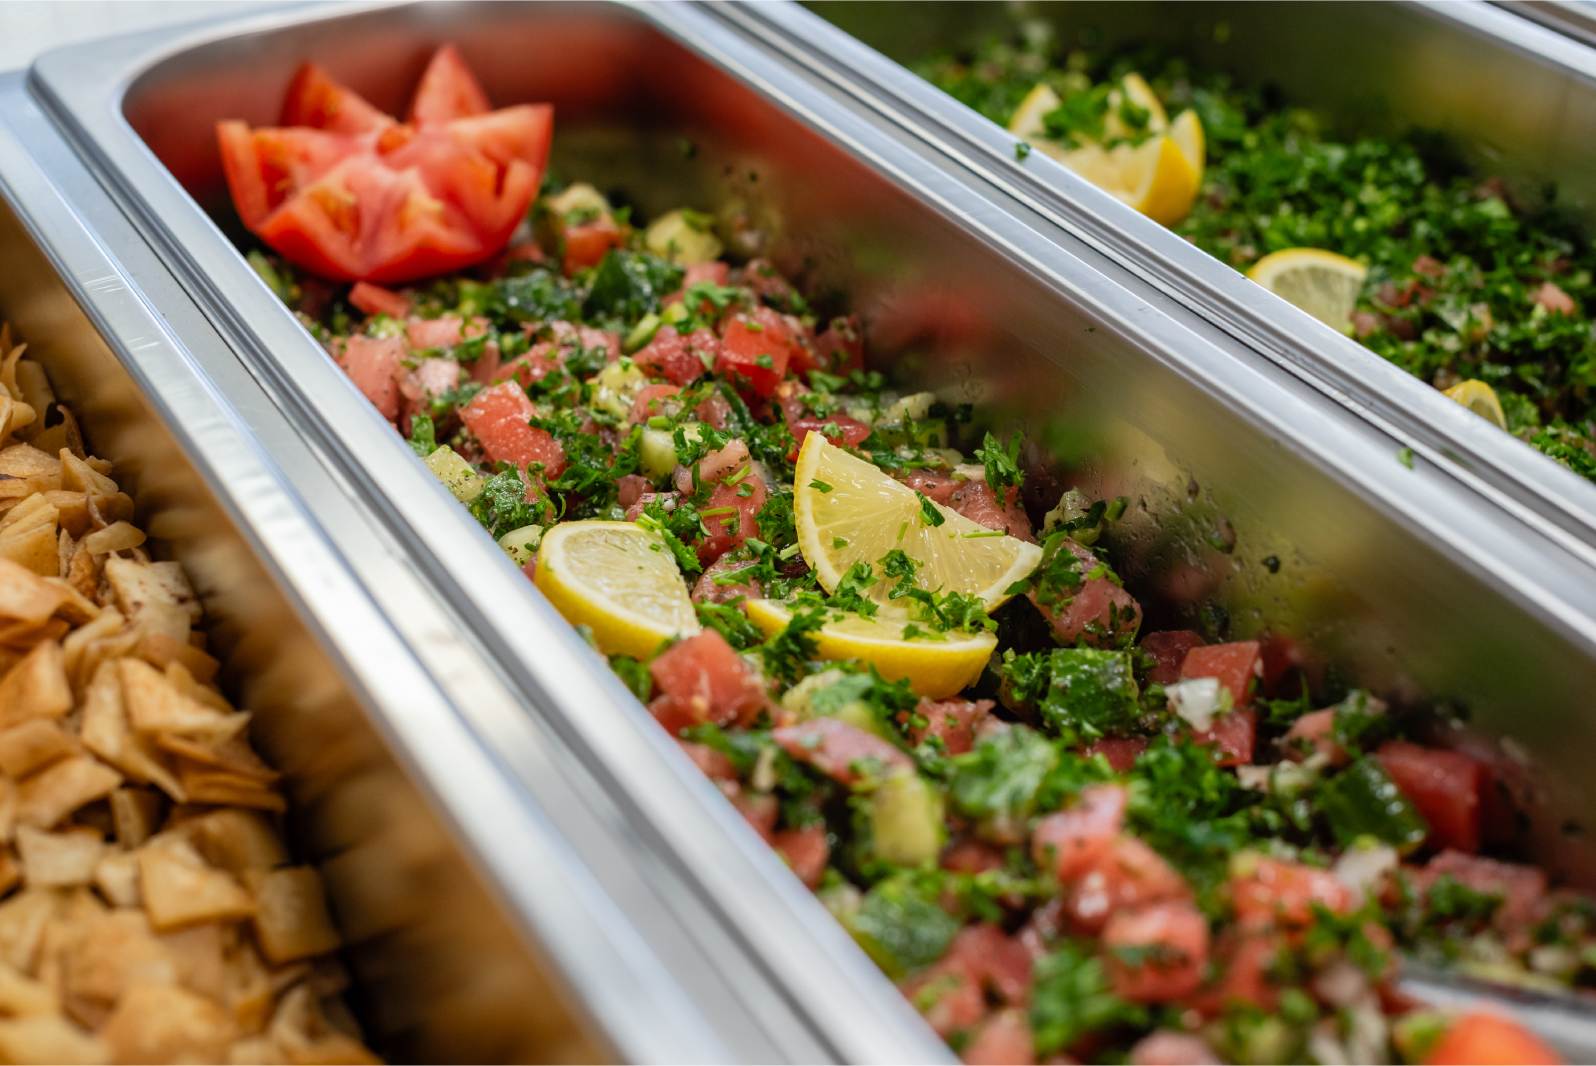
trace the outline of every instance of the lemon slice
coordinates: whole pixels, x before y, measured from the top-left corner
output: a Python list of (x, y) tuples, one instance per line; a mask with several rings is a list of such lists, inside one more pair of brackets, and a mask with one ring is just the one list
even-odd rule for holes
[[(904, 636), (905, 627), (913, 624), (906, 613), (883, 607), (877, 615), (867, 618), (857, 614), (837, 614), (815, 633), (818, 657), (827, 660), (858, 660), (872, 664), (885, 679), (907, 681), (916, 694), (936, 700), (953, 696), (976, 682), (996, 647), (996, 636), (988, 633), (975, 634), (957, 633)], [(785, 628), (792, 615), (785, 605), (772, 600), (751, 600), (743, 605), (751, 621), (769, 636)]]
[(1507, 426), (1504, 412), (1498, 397), (1494, 390), (1488, 384), (1476, 379), (1467, 379), (1443, 391), (1444, 395), (1504, 430)]
[(942, 522), (936, 525), (922, 506), (923, 497), (869, 463), (832, 444), (820, 433), (808, 433), (795, 466), (794, 511), (799, 547), (823, 588), (832, 592), (851, 565), (859, 561), (877, 567), (887, 552), (898, 548), (918, 564), (916, 583), (927, 591), (955, 591), (980, 598), (989, 610), (1008, 598), (1007, 588), (1033, 571), (1043, 555), (1039, 546), (988, 529), (950, 509), (924, 500)]
[(1367, 272), (1365, 265), (1332, 252), (1314, 248), (1293, 248), (1272, 253), (1257, 261), (1247, 272), (1248, 277), (1319, 320), (1343, 332), (1350, 329), (1352, 315)]
[(1009, 132), (1023, 139), (1037, 138), (1045, 131), (1044, 116), (1063, 102), (1055, 90), (1045, 83), (1037, 83), (1022, 100), (1010, 118), (1008, 125)]
[(1196, 173), (1199, 185), (1205, 166), (1205, 152), (1206, 144), (1204, 131), (1200, 120), (1195, 111), (1189, 109), (1180, 113), (1169, 127), (1168, 136), (1182, 152), (1188, 163)]
[[(1161, 102), (1146, 81), (1137, 73), (1132, 72), (1123, 78), (1119, 87), (1109, 94), (1109, 107), (1104, 122), (1106, 138), (1110, 140), (1135, 136), (1142, 132), (1163, 133), (1169, 126), (1167, 114)], [(1127, 101), (1148, 113), (1147, 121), (1142, 130), (1128, 125), (1120, 115), (1121, 105)]]
[(682, 575), (669, 549), (657, 535), (637, 524), (617, 521), (572, 521), (554, 526), (543, 535), (534, 576), (535, 584), (571, 624), (589, 626), (599, 647), (607, 654), (626, 654), (641, 658), (653, 654), (664, 640), (697, 632), (700, 627)]

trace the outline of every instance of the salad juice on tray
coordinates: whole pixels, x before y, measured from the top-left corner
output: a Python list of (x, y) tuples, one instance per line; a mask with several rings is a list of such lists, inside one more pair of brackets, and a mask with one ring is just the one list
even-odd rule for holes
[[(1462, 1060), (1485, 1054), (1529, 1061), (1551, 1054), (1518, 1025), (1490, 1012), (1443, 1016), (1407, 1001), (1396, 983), (1402, 954), (1541, 988), (1578, 989), (1592, 978), (1591, 904), (1512, 858), (1518, 817), (1486, 761), (1425, 743), (1436, 717), (1353, 689), (1311, 692), (1286, 640), (1216, 641), (1191, 630), (1145, 631), (1143, 607), (1096, 544), (1124, 505), (1068, 492), (1043, 514), (1026, 510), (1021, 438), (973, 430), (970, 412), (894, 386), (868, 366), (861, 322), (824, 316), (767, 260), (731, 260), (707, 204), (638, 219), (589, 183), (524, 182), (542, 172), (549, 139), (535, 107), (493, 112), (463, 63), (446, 47), (424, 77), (408, 123), (383, 115), (312, 67), (294, 81), (283, 130), (221, 126), (229, 180), (245, 222), (274, 251), (249, 253), (260, 272), (428, 466), (572, 623), (581, 626), (639, 700), (967, 1061)], [(527, 221), (494, 240), (510, 203)]]

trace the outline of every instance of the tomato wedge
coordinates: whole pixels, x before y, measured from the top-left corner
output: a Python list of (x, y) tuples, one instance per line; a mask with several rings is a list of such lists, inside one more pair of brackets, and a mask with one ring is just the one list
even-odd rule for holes
[(446, 45), (434, 55), (417, 89), (409, 123), (399, 123), (313, 65), (302, 67), (289, 86), (281, 127), (254, 129), (239, 121), (219, 122), (216, 132), (233, 203), (245, 225), (288, 261), (330, 280), (393, 284), (458, 270), (497, 256), (525, 216), (541, 180), (552, 135), (553, 107), (541, 103), (490, 110), (486, 96), (454, 47)]

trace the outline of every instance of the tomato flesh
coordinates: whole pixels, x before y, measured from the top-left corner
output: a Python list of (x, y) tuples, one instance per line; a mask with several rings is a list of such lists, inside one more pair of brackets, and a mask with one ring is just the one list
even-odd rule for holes
[(1449, 848), (1471, 853), (1479, 850), (1482, 824), (1482, 799), (1488, 770), (1476, 760), (1459, 752), (1429, 748), (1402, 741), (1391, 741), (1381, 746), (1375, 756), (1392, 780), (1430, 827), (1430, 843), (1439, 848)]
[(1229, 691), (1235, 708), (1247, 707), (1251, 702), (1256, 681), (1261, 671), (1261, 654), (1259, 641), (1241, 642), (1193, 647), (1187, 653), (1182, 663), (1180, 674), (1181, 678), (1216, 678)]
[(535, 412), (525, 393), (514, 382), (506, 382), (481, 391), (461, 413), (462, 422), (479, 441), (488, 457), (495, 462), (507, 462), (522, 470), (532, 463), (542, 463), (545, 477), (554, 478), (564, 471), (565, 461), (563, 449), (548, 432), (528, 425)]

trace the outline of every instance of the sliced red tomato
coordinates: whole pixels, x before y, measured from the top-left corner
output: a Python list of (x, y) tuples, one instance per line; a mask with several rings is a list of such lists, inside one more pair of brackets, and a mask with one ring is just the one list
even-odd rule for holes
[(1234, 908), (1239, 922), (1244, 926), (1263, 927), (1270, 925), (1297, 928), (1307, 927), (1314, 919), (1314, 905), (1321, 905), (1333, 912), (1344, 913), (1352, 908), (1353, 900), (1349, 889), (1329, 871), (1293, 862), (1259, 856), (1252, 860), (1249, 872), (1233, 878), (1230, 884)]
[(329, 280), (395, 283), (458, 270), (497, 256), (524, 217), (542, 175), (552, 130), (552, 109), (545, 105), (522, 105), (487, 114), (485, 98), (475, 110), (459, 76), (475, 87), (458, 56), (445, 48), (428, 68), (427, 105), (417, 110), (431, 117), (401, 126), (313, 66), (300, 71), (289, 88), (283, 128), (251, 129), (241, 122), (222, 122), (217, 129), (224, 168), (234, 203), (244, 224), (287, 260)]
[(785, 830), (775, 833), (772, 842), (773, 846), (803, 883), (812, 889), (819, 885), (829, 859), (829, 843), (826, 828), (821, 824), (798, 829)]
[(1495, 1013), (1481, 1010), (1467, 1013), (1454, 1020), (1423, 1061), (1436, 1066), (1506, 1066), (1510, 1064), (1555, 1064), (1563, 1061), (1559, 1055), (1519, 1023)]
[(667, 381), (678, 386), (686, 386), (708, 372), (703, 356), (708, 354), (711, 366), (716, 358), (719, 341), (710, 330), (702, 328), (685, 337), (669, 325), (660, 327), (650, 343), (633, 355), (634, 362), (647, 373), (662, 377)]
[(620, 227), (611, 216), (605, 214), (591, 221), (565, 227), (562, 232), (563, 254), (563, 267), (566, 274), (573, 274), (582, 269), (595, 266), (602, 261), (609, 250), (621, 246), (625, 240), (625, 230)]
[(712, 491), (706, 504), (699, 512), (703, 526), (709, 531), (695, 546), (701, 563), (707, 566), (760, 533), (756, 517), (768, 500), (768, 490), (758, 473), (751, 472), (735, 484), (719, 483)]
[(1222, 766), (1238, 766), (1252, 762), (1254, 752), (1257, 726), (1257, 712), (1255, 708), (1248, 707), (1222, 714), (1216, 717), (1211, 728), (1194, 734), (1194, 741), (1213, 745), (1219, 752), (1218, 764)]
[(1112, 843), (1075, 884), (1066, 899), (1065, 911), (1072, 926), (1085, 933), (1098, 932), (1112, 915), (1122, 910), (1162, 901), (1190, 898), (1191, 889), (1182, 876), (1152, 848), (1133, 836), (1122, 835)]
[(391, 290), (364, 282), (359, 282), (351, 289), (348, 299), (353, 306), (369, 315), (383, 314), (402, 319), (408, 315), (410, 307), (409, 298)]
[(1542, 911), (1548, 888), (1546, 872), (1535, 867), (1489, 859), (1448, 849), (1433, 858), (1417, 875), (1420, 886), (1426, 889), (1441, 877), (1447, 877), (1479, 893), (1500, 896), (1501, 902), (1494, 916), (1494, 924), (1505, 932), (1517, 932), (1536, 920)]
[(912, 769), (914, 764), (910, 757), (887, 740), (836, 719), (821, 717), (794, 725), (781, 727), (773, 731), (774, 739), (788, 754), (845, 786), (851, 786), (869, 778), (881, 778), (892, 772)]
[(677, 395), (681, 391), (678, 386), (667, 384), (651, 384), (640, 389), (634, 398), (628, 417), (628, 422), (633, 424), (645, 422), (651, 417), (665, 413), (666, 403), (670, 397)]
[(1116, 995), (1133, 1002), (1150, 1003), (1176, 1001), (1196, 991), (1202, 982), (1208, 956), (1209, 936), (1207, 923), (1200, 911), (1188, 900), (1162, 902), (1112, 915), (1102, 933), (1106, 964)]
[(998, 999), (1007, 1004), (1023, 1004), (1029, 1000), (1033, 974), (1032, 958), (1027, 949), (1016, 939), (1008, 935), (997, 925), (984, 922), (967, 926), (958, 933), (949, 948), (948, 957), (960, 959), (981, 985), (992, 992)]
[(1201, 997), (1200, 1007), (1206, 1014), (1218, 1014), (1231, 1005), (1241, 1004), (1269, 1011), (1276, 1007), (1279, 990), (1274, 974), (1284, 944), (1281, 934), (1269, 926), (1253, 929), (1229, 929), (1222, 935), (1216, 951), (1219, 963), (1214, 981)]
[(1147, 738), (1139, 737), (1119, 738), (1105, 737), (1091, 743), (1082, 752), (1087, 756), (1102, 755), (1114, 771), (1123, 773), (1131, 769), (1149, 743)]
[(419, 82), (412, 100), (410, 120), (414, 124), (442, 123), (487, 112), (491, 108), (487, 96), (453, 44), (445, 44), (434, 53)]
[[(451, 348), (460, 344), (464, 338), (465, 330), (464, 322), (457, 316), (444, 316), (431, 319), (413, 319), (406, 324), (406, 337), (413, 349)], [(365, 282), (354, 287), (358, 290)]]
[(1299, 762), (1311, 755), (1319, 755), (1335, 767), (1347, 762), (1347, 753), (1334, 739), (1335, 708), (1326, 708), (1303, 715), (1292, 724), (1281, 743), (1286, 757)]
[(1216, 678), (1230, 692), (1235, 708), (1247, 707), (1252, 700), (1255, 683), (1261, 673), (1261, 654), (1259, 641), (1245, 641), (1196, 647), (1189, 650), (1182, 664), (1180, 674), (1182, 678)]
[(992, 699), (974, 700), (953, 699), (937, 701), (922, 698), (913, 713), (915, 717), (924, 719), (926, 724), (921, 726), (911, 721), (907, 734), (913, 743), (919, 744), (933, 738), (940, 739), (944, 753), (951, 755), (962, 754), (972, 749), (977, 728), (987, 720), (994, 705)]
[(1009, 1008), (993, 1012), (975, 1029), (960, 1053), (962, 1061), (970, 1066), (1031, 1066), (1036, 1060), (1034, 1038), (1027, 1012), (1016, 1008)]
[(987, 1012), (987, 1007), (979, 983), (962, 959), (950, 955), (900, 984), (900, 990), (921, 1012), (932, 1029), (945, 1039), (978, 1024)]
[(1031, 849), (1038, 866), (1044, 870), (1051, 870), (1060, 881), (1067, 883), (1080, 876), (1104, 857), (1117, 838), (1123, 823), (1129, 795), (1120, 785), (1095, 785), (1083, 790), (1076, 805), (1046, 816), (1039, 821), (1032, 835)]
[(461, 412), (462, 422), (481, 444), (486, 455), (495, 462), (507, 462), (522, 470), (532, 463), (542, 463), (545, 477), (558, 477), (566, 465), (562, 447), (547, 431), (530, 426), (529, 421), (535, 414), (531, 402), (519, 386), (511, 381), (480, 391)]
[(651, 708), (663, 722), (668, 717), (685, 725), (706, 722), (724, 725), (750, 721), (765, 706), (765, 694), (757, 676), (717, 631), (705, 630), (670, 647), (650, 662), (650, 672), (659, 694)]
[[(1094, 646), (1113, 646), (1135, 635), (1141, 620), (1141, 609), (1134, 596), (1106, 576), (1089, 578), (1072, 594), (1043, 607), (1034, 589), (1026, 595), (1048, 621), (1058, 643), (1073, 646), (1078, 640)], [(1068, 539), (1063, 546), (1076, 557), (1082, 575), (1089, 573), (1098, 566), (1099, 560), (1086, 547)]]
[(387, 420), (392, 421), (398, 417), (400, 406), (400, 389), (399, 378), (403, 360), (406, 354), (403, 342), (397, 337), (375, 338), (357, 335), (347, 339), (339, 359), (340, 364), (356, 386)]
[(1487, 784), (1488, 770), (1481, 762), (1459, 752), (1430, 748), (1402, 741), (1391, 741), (1381, 746), (1375, 757), (1392, 780), (1430, 826), (1429, 843), (1438, 848), (1448, 848), (1470, 853), (1480, 850), (1483, 793)]
[(780, 314), (767, 307), (760, 307), (753, 310), (731, 316), (723, 326), (716, 370), (745, 385), (747, 390), (760, 397), (771, 397), (784, 376), (795, 346), (791, 332)]
[(795, 440), (794, 445), (789, 454), (789, 459), (795, 459), (809, 433), (818, 431), (833, 444), (849, 447), (855, 447), (862, 443), (871, 433), (870, 427), (848, 416), (834, 415), (824, 418), (806, 416), (789, 420), (788, 427)]
[(1196, 632), (1190, 630), (1152, 631), (1141, 638), (1139, 648), (1154, 661), (1147, 674), (1148, 682), (1167, 685), (1179, 680), (1181, 667), (1189, 650), (1204, 645), (1204, 639)]
[(958, 484), (949, 495), (948, 505), (955, 511), (989, 529), (997, 530), (1022, 540), (1034, 541), (1031, 524), (1020, 501), (1018, 489), (1013, 487), (1007, 488), (1003, 500), (984, 480), (970, 479)]

